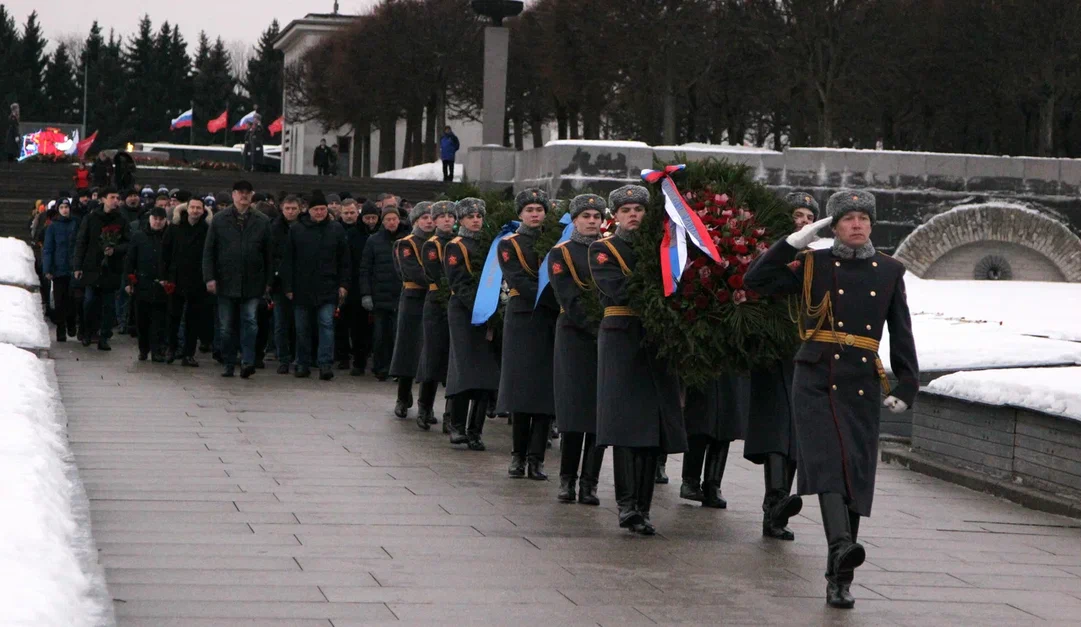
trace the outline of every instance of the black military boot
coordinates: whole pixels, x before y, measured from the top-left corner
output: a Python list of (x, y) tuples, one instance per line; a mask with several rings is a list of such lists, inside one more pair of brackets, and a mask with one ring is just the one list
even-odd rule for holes
[(512, 478), (524, 478), (526, 473), (526, 464), (524, 456), (516, 453), (512, 453), (512, 458), (508, 468), (508, 476)]
[(416, 423), (419, 428), (424, 431), (429, 431), (435, 420), (434, 415), (433, 408), (418, 403), (418, 412), (416, 420)]
[(451, 420), (447, 421), (450, 425), (448, 428), (449, 439), (452, 444), (464, 444), (468, 442), (468, 438), (466, 431), (470, 402), (470, 397), (460, 394), (453, 398), (452, 406), (451, 410), (452, 414)]
[(578, 478), (577, 474), (582, 450), (582, 434), (578, 433), (572, 434), (566, 433), (561, 436), (560, 449), (560, 486), (557, 496), (558, 502), (573, 503), (576, 498), (576, 483)]
[(564, 503), (574, 503), (576, 499), (576, 487), (577, 477), (574, 475), (560, 475), (560, 485), (557, 497), (557, 501)]
[(708, 446), (705, 460), (704, 477), (702, 485), (703, 498), (702, 505), (709, 508), (725, 509), (727, 505), (726, 501), (721, 495), (720, 485), (725, 469), (730, 443), (713, 441)]
[(531, 420), (528, 414), (514, 412), (511, 415), (511, 432), (512, 438), (511, 445), (512, 459), (516, 456), (523, 460), (523, 470), (525, 466), (525, 461), (529, 447), (530, 428)]
[(854, 538), (852, 531), (852, 515), (842, 495), (835, 493), (819, 494), (819, 500), (824, 528), (829, 548), (826, 576), (827, 582), (826, 598), (827, 604), (834, 608), (847, 609), (854, 607), (855, 600), (850, 591), (850, 586), (854, 577), (854, 570), (865, 561), (865, 550)]
[(794, 533), (787, 528), (788, 520), (800, 512), (803, 504), (800, 495), (789, 495), (790, 483), (788, 468), (793, 467), (783, 455), (776, 453), (768, 453), (764, 465), (766, 491), (763, 503), (763, 536), (788, 541), (794, 540)]
[(537, 414), (530, 421), (529, 440), (527, 452), (527, 475), (530, 480), (547, 480), (548, 477), (544, 469), (544, 461), (550, 433), (551, 416)]
[(600, 505), (600, 501), (597, 495), (597, 487), (599, 479), (599, 475), (603, 462), (604, 448), (595, 446), (595, 435), (589, 435), (586, 439), (586, 446), (584, 455), (582, 475), (579, 485), (579, 492), (578, 499), (579, 503), (589, 505)]
[(473, 451), (485, 451), (486, 447), (481, 437), (486, 417), (487, 405), (488, 407), (487, 398), (483, 396), (475, 401), (470, 413), (468, 427), (467, 425), (468, 448)]
[(691, 436), (688, 450), (684, 455), (682, 469), (682, 481), (679, 498), (699, 502), (703, 502), (703, 494), (701, 484), (701, 479), (705, 454), (709, 439), (699, 436)]
[(637, 494), (638, 484), (635, 472), (635, 450), (627, 447), (613, 447), (614, 487), (618, 511), (619, 527), (630, 529), (642, 523), (642, 517), (637, 508)]
[(409, 408), (413, 407), (412, 384), (412, 378), (402, 377), (399, 380), (398, 390), (394, 413), (399, 418), (406, 418)]
[(666, 471), (667, 454), (661, 454), (657, 461), (656, 468), (655, 483), (660, 484), (669, 484), (669, 478)]
[(422, 382), (419, 387), (419, 394), (417, 402), (418, 408), (426, 407), (427, 411), (424, 414), (424, 419), (429, 427), (439, 422), (434, 415), (434, 408), (435, 398), (438, 387), (438, 382)]
[(642, 535), (651, 536), (656, 534), (656, 530), (650, 520), (650, 513), (652, 500), (656, 483), (656, 475), (659, 464), (659, 456), (650, 449), (638, 449), (635, 466), (637, 474), (638, 489), (636, 497), (637, 509), (641, 517), (641, 522), (632, 528), (633, 531)]
[(445, 434), (449, 433), (452, 419), (453, 398), (448, 396), (445, 400), (445, 406), (443, 414), (443, 421), (442, 432)]

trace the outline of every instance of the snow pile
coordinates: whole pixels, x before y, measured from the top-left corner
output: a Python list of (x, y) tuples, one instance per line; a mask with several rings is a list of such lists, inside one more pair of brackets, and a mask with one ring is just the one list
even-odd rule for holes
[(649, 145), (643, 142), (638, 141), (616, 140), (592, 140), (576, 139), (558, 140), (559, 139), (546, 142), (545, 147), (552, 146), (576, 146), (598, 148), (639, 148), (650, 149)]
[(39, 286), (39, 281), (35, 268), (35, 260), (33, 250), (24, 242), (16, 238), (6, 237), (0, 239), (0, 284), (13, 285), (29, 288), (35, 288)]
[(40, 296), (19, 287), (0, 285), (0, 342), (12, 344), (18, 347), (33, 350), (41, 350), (48, 349), (50, 345), (50, 337), (48, 328), (44, 320), (44, 314)]
[(49, 386), (44, 365), (32, 354), (9, 345), (0, 344), (0, 412), (3, 416), (3, 436), (0, 440), (0, 501), (4, 510), (0, 520), (0, 605), (5, 625), (45, 627), (77, 627), (101, 624), (108, 611), (94, 597), (95, 591), (76, 553), (75, 545), (81, 532), (75, 521), (72, 506), (73, 485), (66, 473), (65, 459), (68, 455), (63, 427), (55, 422), (57, 398)]
[(695, 142), (679, 145), (669, 145), (655, 146), (654, 149), (660, 151), (673, 151), (677, 153), (704, 152), (734, 153), (747, 154), (768, 154), (779, 155), (781, 153), (765, 147), (721, 144), (711, 144)]
[[(442, 161), (433, 162), (396, 170), (388, 171), (374, 175), (374, 178), (383, 178), (405, 180), (424, 180), (443, 181)], [(456, 162), (455, 167), (455, 181), (461, 181), (464, 173), (464, 165)]]
[(990, 405), (1018, 407), (1061, 416), (1081, 421), (1081, 367), (1061, 368), (1006, 369), (975, 372), (960, 372), (942, 377), (930, 383), (925, 390), (930, 392), (961, 399)]

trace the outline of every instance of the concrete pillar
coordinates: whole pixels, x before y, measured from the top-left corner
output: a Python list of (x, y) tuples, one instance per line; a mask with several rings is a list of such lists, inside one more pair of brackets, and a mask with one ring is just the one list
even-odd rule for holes
[(503, 145), (503, 130), (506, 111), (506, 97), (509, 43), (509, 30), (505, 27), (488, 25), (485, 29), (485, 55), (484, 59), (483, 126), (482, 138), (485, 145)]

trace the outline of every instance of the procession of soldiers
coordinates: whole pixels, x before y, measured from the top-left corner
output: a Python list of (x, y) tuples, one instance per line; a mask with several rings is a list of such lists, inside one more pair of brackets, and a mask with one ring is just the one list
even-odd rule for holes
[[(796, 539), (787, 522), (803, 509), (802, 496), (817, 495), (828, 545), (826, 603), (835, 608), (852, 608), (855, 602), (850, 587), (866, 552), (857, 540), (861, 518), (870, 516), (875, 483), (880, 406), (899, 414), (912, 406), (920, 378), (900, 262), (874, 249), (870, 236), (877, 215), (874, 195), (863, 191), (839, 191), (828, 200), (824, 217), (812, 194), (798, 191), (786, 196), (797, 230), (777, 242), (753, 262), (745, 277), (746, 287), (766, 296), (800, 295), (799, 330), (803, 342), (794, 359), (743, 376), (722, 373), (706, 387), (682, 387), (678, 373), (647, 343), (642, 321), (627, 290), (638, 260), (633, 245), (650, 203), (650, 191), (632, 184), (616, 189), (607, 197), (582, 194), (569, 201), (570, 234), (542, 260), (534, 247), (553, 203), (542, 189), (525, 189), (514, 198), (521, 226), (495, 244), (506, 300), (501, 330), (475, 321), (476, 282), (486, 261), (477, 240), (486, 219), (486, 203), (479, 198), (416, 204), (408, 215), (414, 231), (394, 244), (394, 261), (403, 282), (390, 372), (399, 382), (394, 414), (404, 419), (413, 405), (412, 384), (420, 383), (415, 424), (426, 432), (436, 423), (437, 386), (444, 385), (443, 431), (453, 444), (484, 451), (483, 433), (487, 416), (508, 413), (513, 427), (509, 478), (549, 479), (544, 463), (553, 423), (560, 437), (558, 502), (600, 505), (599, 476), (606, 450), (610, 447), (619, 526), (643, 537), (658, 533), (649, 515), (656, 483), (667, 483), (667, 455), (683, 453), (681, 497), (710, 508), (726, 508), (721, 486), (731, 441), (744, 440), (744, 458), (764, 469), (763, 536), (785, 542)], [(892, 369), (898, 383), (891, 389), (878, 356), (879, 340), (888, 325)], [(831, 247), (810, 248), (828, 225), (834, 233)], [(598, 299), (604, 313), (598, 324), (589, 311), (591, 297)], [(610, 217), (615, 229), (601, 237), (601, 224)], [(444, 279), (450, 290), (449, 300), (439, 297)]]

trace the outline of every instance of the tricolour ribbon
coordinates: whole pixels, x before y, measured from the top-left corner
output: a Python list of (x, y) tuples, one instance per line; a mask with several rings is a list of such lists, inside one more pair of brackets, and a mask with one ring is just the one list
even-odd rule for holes
[[(538, 305), (545, 290), (548, 286), (550, 281), (548, 270), (548, 261), (551, 251), (549, 251), (541, 262), (538, 275), (538, 286), (537, 295), (534, 308)], [(560, 218), (560, 223), (566, 225), (556, 246), (570, 239), (573, 228), (569, 211)]]
[(520, 225), (519, 221), (510, 221), (503, 226), (500, 232), (491, 244), (477, 287), (471, 321), (474, 326), (485, 325), (498, 308), (503, 275), (502, 270), (498, 262), (498, 245), (502, 239), (515, 232)]
[(643, 180), (651, 184), (660, 183), (668, 218), (660, 246), (660, 260), (665, 297), (674, 293), (687, 262), (687, 239), (718, 263), (721, 261), (720, 254), (713, 242), (704, 224), (695, 212), (689, 207), (671, 178), (671, 174), (681, 171), (687, 166), (683, 164), (665, 166), (663, 171), (643, 169), (641, 173)]

